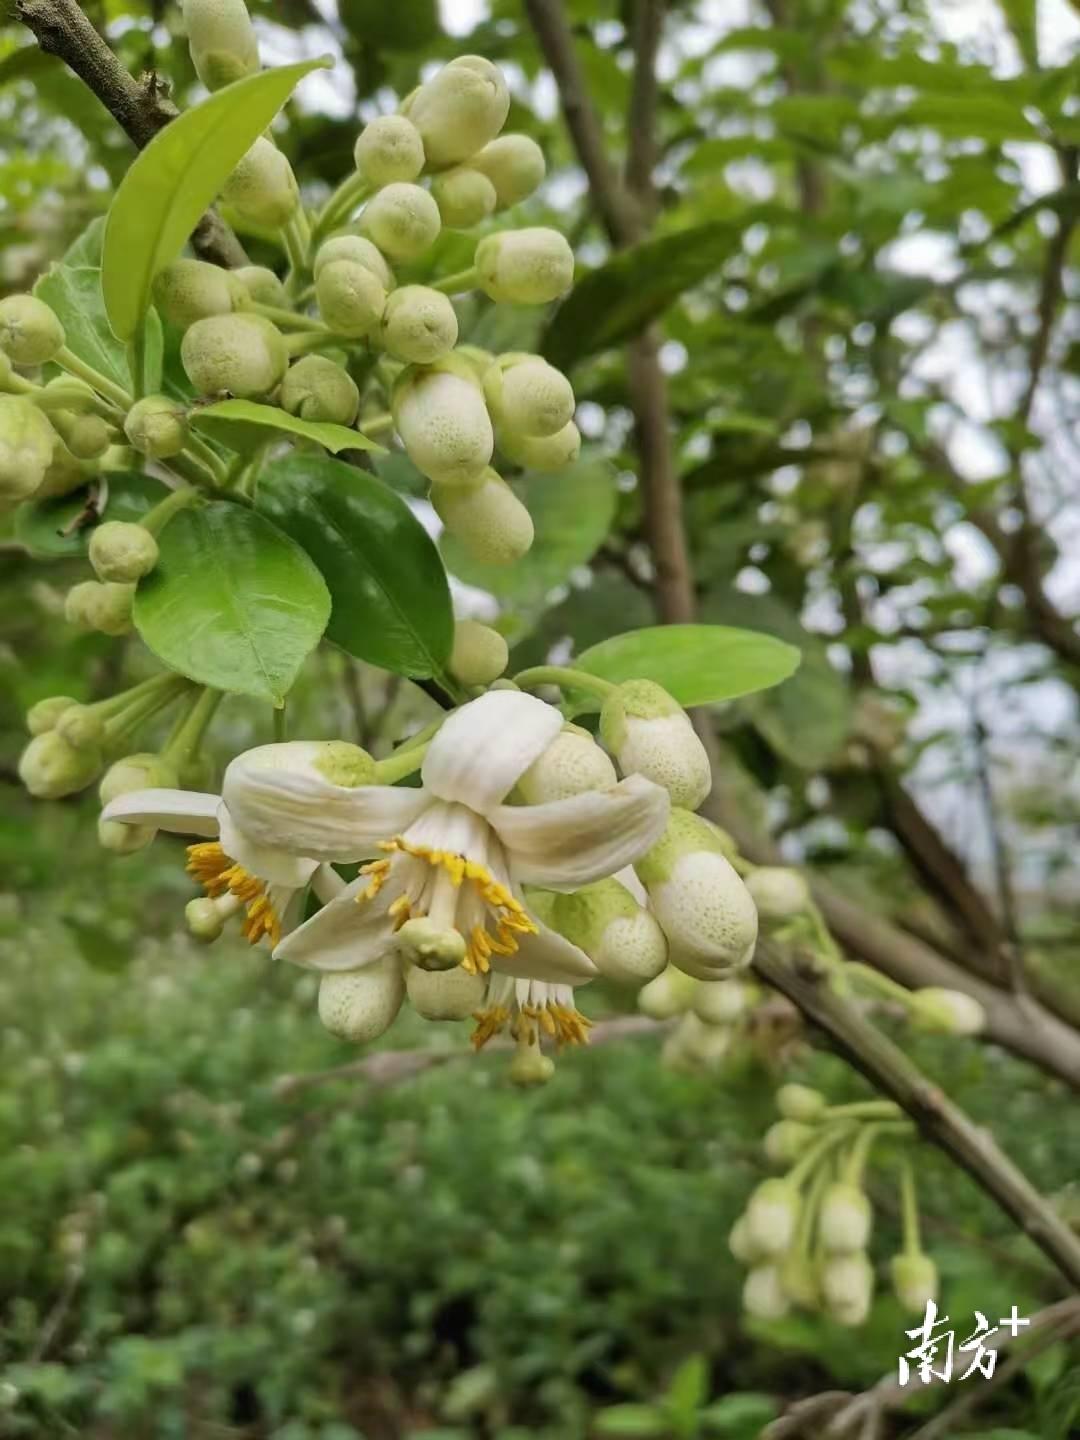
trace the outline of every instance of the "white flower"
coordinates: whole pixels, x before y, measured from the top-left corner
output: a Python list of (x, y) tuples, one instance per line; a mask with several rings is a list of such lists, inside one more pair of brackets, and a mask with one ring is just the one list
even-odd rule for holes
[(484, 1004), (476, 1014), (477, 1027), (472, 1036), (473, 1047), (479, 1050), (495, 1035), (508, 1028), (521, 1048), (535, 1048), (544, 1035), (560, 1044), (586, 1044), (591, 1022), (577, 1010), (573, 995), (574, 985), (583, 983), (588, 977), (578, 976), (564, 983), (516, 978), (493, 973), (489, 978)]

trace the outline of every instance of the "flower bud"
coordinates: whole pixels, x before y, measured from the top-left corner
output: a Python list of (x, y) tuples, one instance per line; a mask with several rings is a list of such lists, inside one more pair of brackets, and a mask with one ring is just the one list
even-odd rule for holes
[(196, 259), (177, 259), (158, 273), (153, 284), (154, 301), (163, 318), (183, 330), (202, 319), (230, 314), (243, 306), (249, 295), (234, 271)]
[(58, 799), (82, 790), (94, 781), (101, 768), (101, 752), (90, 749), (76, 749), (54, 731), (48, 731), (33, 738), (20, 757), (18, 771), (21, 781), (33, 796), (44, 799)]
[(499, 435), (499, 449), (512, 463), (529, 470), (545, 473), (557, 472), (576, 462), (580, 455), (581, 447), (581, 436), (575, 423), (571, 421), (554, 435), (543, 437), (523, 436), (500, 430)]
[(506, 483), (493, 470), (487, 469), (481, 484), (471, 488), (440, 484), (434, 487), (431, 498), (433, 506), (448, 531), (456, 537), (473, 558), (483, 563), (498, 565), (512, 564), (528, 552), (533, 542), (534, 529), (530, 513)]
[(48, 415), (56, 411), (69, 411), (79, 415), (94, 410), (97, 398), (93, 388), (85, 382), (67, 374), (61, 374), (47, 381), (43, 388), (34, 397), (34, 405)]
[[(229, 271), (232, 280), (243, 287), (248, 302), (286, 308), (291, 304), (283, 282), (270, 268), (254, 265), (248, 265)], [(240, 309), (248, 308), (243, 297), (237, 297), (234, 308)]]
[(520, 134), (507, 134), (494, 139), (469, 158), (469, 165), (484, 174), (492, 183), (496, 196), (496, 208), (500, 210), (511, 207), (532, 195), (545, 178), (546, 168), (544, 155), (539, 145), (530, 137)]
[(927, 987), (913, 992), (911, 997), (910, 1018), (917, 1028), (934, 1033), (958, 1036), (970, 1036), (980, 1033), (985, 1024), (985, 1011), (979, 1002), (966, 993), (940, 987)]
[(450, 674), (464, 686), (488, 686), (505, 672), (509, 660), (508, 646), (503, 636), (490, 627), (471, 620), (455, 622), (454, 640), (449, 663)]
[(616, 784), (618, 778), (610, 758), (587, 730), (568, 724), (521, 777), (518, 784), (521, 795), (529, 805), (565, 799), (589, 790), (604, 789)]
[[(505, 433), (515, 439), (522, 437), (555, 437), (564, 432), (571, 423), (575, 408), (575, 396), (569, 381), (561, 372), (538, 356), (518, 353), (506, 353), (497, 358), (486, 372), (483, 380), (484, 392), (489, 410), (500, 430), (500, 441)], [(566, 450), (565, 438), (560, 448)], [(580, 450), (580, 434), (576, 447)]]
[(364, 1043), (377, 1039), (388, 1030), (399, 1011), (405, 994), (405, 985), (398, 956), (390, 954), (359, 970), (324, 974), (320, 984), (318, 1002), (319, 1016), (326, 1029), (339, 1038), (355, 1043)]
[(159, 754), (151, 752), (141, 752), (124, 757), (114, 762), (102, 778), (99, 788), (99, 799), (103, 807), (123, 795), (146, 789), (171, 789), (179, 787), (179, 776), (176, 766)]
[(754, 1319), (774, 1321), (784, 1318), (789, 1312), (790, 1304), (786, 1290), (782, 1282), (780, 1269), (774, 1264), (762, 1264), (756, 1266), (747, 1274), (742, 1291), (742, 1302), (745, 1312)]
[(257, 41), (244, 0), (184, 0), (184, 15), (192, 60), (199, 77), (209, 90), (215, 91), (258, 70), (260, 63)]
[(694, 997), (693, 1008), (695, 1014), (706, 1023), (712, 1025), (730, 1025), (742, 1018), (750, 1005), (750, 988), (737, 979), (722, 979), (699, 983)]
[(428, 191), (414, 184), (395, 182), (377, 192), (365, 205), (361, 218), (361, 227), (379, 249), (395, 261), (416, 260), (432, 246), (440, 233), (441, 221), (438, 205)]
[(797, 1159), (815, 1135), (815, 1131), (809, 1126), (796, 1121), (780, 1120), (769, 1127), (764, 1136), (763, 1147), (767, 1160), (780, 1167), (790, 1166)]
[(266, 396), (280, 384), (288, 365), (288, 350), (283, 336), (267, 319), (253, 314), (234, 314), (203, 319), (191, 326), (183, 338), (181, 357), (186, 374), (198, 393), (207, 396), (228, 392), (241, 398), (258, 398)]
[(401, 107), (420, 134), (427, 163), (432, 168), (440, 169), (468, 159), (499, 134), (509, 112), (510, 98), (506, 82), (500, 70), (487, 59), (477, 56), (460, 56), (412, 93)]
[(51, 307), (36, 297), (28, 294), (15, 294), (0, 300), (0, 349), (14, 365), (31, 368), (46, 364), (53, 359), (65, 343), (64, 327)]
[(313, 271), (316, 280), (326, 266), (336, 261), (345, 260), (370, 270), (389, 293), (395, 286), (394, 274), (378, 247), (363, 236), (350, 234), (331, 237), (321, 245), (315, 256)]
[(99, 817), (97, 824), (97, 831), (99, 842), (104, 849), (115, 854), (131, 854), (147, 848), (153, 841), (157, 832), (152, 826), (132, 825)]
[(484, 237), (476, 248), (475, 261), (480, 286), (491, 299), (501, 303), (533, 305), (545, 304), (561, 297), (572, 287), (574, 276), (574, 255), (564, 236), (554, 229), (536, 227), (513, 231), (503, 231)]
[(788, 1252), (783, 1258), (779, 1266), (783, 1288), (790, 1301), (804, 1309), (812, 1311), (818, 1308), (820, 1301), (820, 1294), (816, 1267), (810, 1257), (796, 1248)]
[(939, 1284), (937, 1268), (929, 1256), (921, 1253), (900, 1253), (890, 1261), (890, 1271), (894, 1292), (899, 1302), (905, 1309), (918, 1314), (924, 1314), (928, 1303), (937, 1299)]
[(821, 1274), (821, 1288), (828, 1315), (838, 1323), (850, 1327), (861, 1325), (868, 1316), (874, 1289), (874, 1273), (867, 1256), (862, 1252), (831, 1257), (823, 1267)]
[(811, 901), (809, 888), (805, 879), (798, 871), (785, 867), (759, 867), (750, 873), (745, 882), (763, 922), (780, 923), (789, 920), (806, 911)]
[(420, 285), (406, 285), (392, 292), (387, 299), (381, 322), (381, 340), (384, 347), (392, 356), (408, 363), (429, 364), (440, 360), (452, 350), (458, 338), (458, 320), (452, 304), (447, 296), (436, 290)]
[(237, 165), (223, 187), (222, 199), (250, 223), (278, 229), (286, 225), (296, 211), (300, 202), (299, 189), (289, 160), (271, 140), (260, 136)]
[(317, 303), (324, 322), (335, 333), (355, 339), (367, 338), (377, 331), (387, 300), (386, 291), (377, 276), (368, 268), (347, 260), (337, 260), (323, 266), (315, 283)]
[(818, 1222), (820, 1241), (827, 1252), (836, 1255), (851, 1254), (867, 1249), (872, 1223), (872, 1211), (868, 1198), (858, 1186), (837, 1180), (827, 1187), (821, 1201)]
[(764, 1258), (761, 1253), (750, 1241), (747, 1221), (745, 1215), (740, 1215), (736, 1220), (728, 1236), (728, 1247), (731, 1254), (738, 1263), (748, 1266), (754, 1266)]
[[(219, 939), (223, 932), (226, 916), (213, 899), (201, 897), (189, 902), (185, 908), (185, 920), (192, 937), (203, 944), (209, 944)], [(140, 829), (143, 827), (124, 827)]]
[(66, 696), (52, 696), (39, 701), (28, 710), (25, 717), (26, 727), (33, 737), (55, 729), (57, 722), (64, 711), (80, 703), (74, 699)]
[(685, 1012), (690, 1008), (699, 983), (670, 964), (657, 977), (649, 982), (639, 993), (637, 999), (638, 1009), (651, 1018), (658, 1020), (667, 1020)]
[(801, 1205), (798, 1191), (784, 1179), (771, 1179), (760, 1183), (751, 1196), (746, 1211), (748, 1241), (764, 1255), (780, 1256), (789, 1248), (794, 1238)]
[(614, 754), (625, 774), (639, 773), (667, 790), (676, 806), (692, 810), (705, 799), (711, 788), (712, 777), (707, 755), (685, 711), (658, 685), (646, 680), (625, 682), (605, 700), (600, 717), (600, 734), (604, 743)]
[(133, 405), (125, 420), (124, 429), (128, 440), (135, 450), (151, 459), (168, 459), (181, 453), (188, 441), (189, 429), (186, 411), (182, 405), (164, 394), (144, 397)]
[(367, 124), (356, 141), (354, 155), (357, 171), (373, 186), (382, 187), (392, 183), (414, 181), (422, 172), (425, 162), (425, 153), (422, 138), (412, 121), (403, 115), (387, 115), (378, 117)]
[(406, 975), (406, 987), (409, 999), (417, 1013), (429, 1021), (458, 1021), (466, 1019), (482, 1007), (485, 993), (485, 981), (483, 976), (469, 973), (460, 965), (445, 971), (426, 971), (417, 966), (410, 966)]
[(98, 712), (90, 706), (78, 704), (67, 709), (60, 715), (53, 731), (75, 749), (80, 750), (90, 749), (100, 750), (106, 739), (105, 723)]
[(95, 414), (82, 414), (62, 410), (49, 412), (50, 422), (76, 460), (95, 460), (102, 456), (111, 444), (114, 432), (104, 419)]
[(777, 1108), (783, 1118), (809, 1123), (820, 1119), (827, 1106), (826, 1098), (821, 1092), (804, 1085), (790, 1083), (781, 1087), (776, 1096)]
[(44, 415), (30, 402), (16, 397), (0, 396), (0, 503), (18, 503), (28, 498), (38, 490), (44, 481), (58, 442), (56, 434)]
[(438, 206), (442, 227), (462, 230), (471, 229), (493, 214), (496, 204), (496, 191), (488, 177), (468, 166), (460, 166), (444, 172), (433, 179), (431, 192)]
[(454, 362), (452, 355), (433, 369), (406, 369), (396, 382), (391, 402), (395, 426), (411, 460), (424, 475), (446, 487), (475, 484), (485, 473), (495, 445), (492, 428), (479, 386), (473, 380), (467, 366)]
[(609, 878), (583, 887), (573, 893), (552, 895), (547, 907), (549, 924), (587, 954), (594, 962), (602, 975), (618, 983), (642, 986), (657, 979), (667, 964), (667, 944), (656, 920), (617, 878)]
[(35, 499), (40, 500), (64, 496), (86, 485), (88, 481), (96, 472), (92, 464), (78, 460), (63, 443), (59, 436), (54, 436), (54, 446), (53, 457), (35, 494)]
[(358, 413), (360, 401), (359, 389), (344, 367), (324, 356), (311, 354), (300, 359), (290, 367), (283, 380), (279, 399), (281, 406), (289, 413), (311, 422), (329, 422), (351, 427)]
[(69, 623), (112, 636), (128, 634), (132, 627), (132, 608), (135, 586), (128, 584), (87, 581), (72, 587), (65, 600), (65, 617)]
[(157, 543), (152, 534), (141, 525), (127, 522), (109, 521), (98, 526), (92, 533), (89, 545), (89, 560), (99, 580), (125, 583), (135, 583), (153, 570), (157, 563), (159, 551)]

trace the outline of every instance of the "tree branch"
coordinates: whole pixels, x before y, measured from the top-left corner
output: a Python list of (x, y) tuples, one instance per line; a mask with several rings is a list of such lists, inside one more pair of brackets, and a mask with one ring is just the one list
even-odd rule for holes
[[(121, 64), (78, 4), (71, 0), (16, 0), (16, 15), (32, 31), (42, 51), (57, 56), (81, 79), (112, 115), (137, 148), (142, 148), (179, 113), (158, 76), (151, 71), (136, 81)], [(235, 234), (212, 209), (203, 216), (192, 237), (193, 247), (202, 258), (223, 266), (235, 267), (247, 264), (247, 257)]]

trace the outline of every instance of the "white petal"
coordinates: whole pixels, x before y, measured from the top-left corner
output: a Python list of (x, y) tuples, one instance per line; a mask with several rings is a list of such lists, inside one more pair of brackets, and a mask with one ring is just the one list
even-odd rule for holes
[(233, 820), (249, 840), (320, 860), (355, 861), (371, 854), (378, 841), (402, 833), (431, 801), (421, 789), (378, 786), (343, 787), (327, 781), (313, 765), (321, 747), (315, 741), (259, 747), (243, 754), (230, 764), (224, 777), (223, 796)]
[(492, 955), (491, 962), (493, 971), (522, 980), (536, 980), (574, 985), (584, 983), (597, 975), (597, 968), (584, 951), (550, 928), (541, 924), (537, 934), (518, 933), (515, 937), (518, 942), (518, 950), (510, 956)]
[(614, 876), (642, 907), (648, 907), (648, 895), (644, 886), (638, 877), (632, 865), (627, 865)]
[(204, 793), (169, 789), (146, 789), (119, 796), (102, 810), (102, 819), (149, 826), (170, 832), (214, 838), (218, 835), (218, 811), (221, 797)]
[(585, 792), (567, 799), (534, 806), (502, 806), (490, 813), (489, 821), (505, 847), (515, 884), (531, 884), (554, 890), (568, 891), (612, 875), (642, 855), (658, 840), (665, 827), (671, 803), (665, 790), (639, 776), (632, 776), (605, 790)]
[(304, 889), (319, 864), (317, 860), (292, 854), (277, 847), (265, 845), (250, 839), (238, 828), (222, 801), (218, 814), (221, 846), (225, 854), (251, 874), (272, 884), (295, 889)]
[(346, 888), (346, 883), (328, 864), (322, 863), (313, 874), (311, 882), (312, 888), (321, 903), (325, 904), (341, 895)]
[(563, 718), (558, 710), (538, 699), (518, 691), (496, 689), (463, 706), (446, 720), (429, 747), (421, 773), (424, 787), (440, 799), (459, 802), (484, 815), (500, 804), (522, 775), (562, 730)]
[(372, 900), (358, 903), (356, 898), (368, 884), (368, 877), (361, 876), (283, 940), (274, 951), (274, 958), (288, 961), (305, 968), (324, 971), (340, 971), (360, 969), (384, 956), (395, 944), (393, 921), (387, 913), (392, 896), (387, 897), (387, 886)]

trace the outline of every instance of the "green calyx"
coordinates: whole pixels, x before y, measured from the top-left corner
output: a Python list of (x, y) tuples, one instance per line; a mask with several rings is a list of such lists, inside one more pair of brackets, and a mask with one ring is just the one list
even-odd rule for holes
[(320, 748), (320, 752), (313, 762), (314, 768), (330, 783), (346, 788), (376, 784), (376, 762), (365, 750), (346, 741), (327, 741)]
[(670, 878), (675, 865), (684, 855), (701, 852), (717, 853), (729, 861), (735, 853), (734, 843), (724, 831), (693, 812), (676, 808), (672, 810), (662, 838), (634, 866), (639, 878), (646, 887), (659, 884)]

